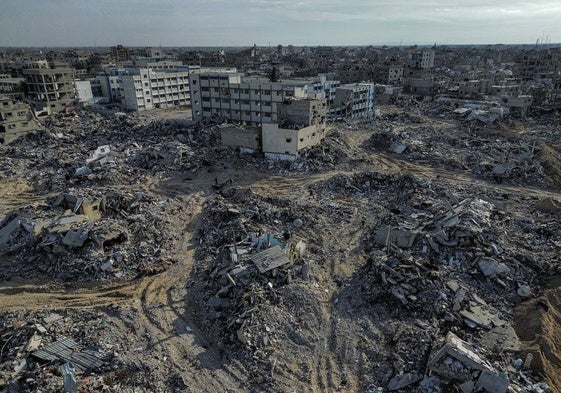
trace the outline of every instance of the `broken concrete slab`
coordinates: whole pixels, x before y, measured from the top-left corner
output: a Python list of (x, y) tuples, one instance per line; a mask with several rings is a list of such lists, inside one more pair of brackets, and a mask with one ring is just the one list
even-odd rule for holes
[(68, 215), (62, 216), (54, 220), (54, 226), (48, 229), (53, 233), (66, 232), (70, 230), (75, 226), (83, 223), (87, 221), (87, 216), (79, 214), (81, 215)]
[(491, 258), (480, 258), (477, 262), (479, 268), (483, 274), (487, 277), (493, 278), (504, 275), (510, 272), (510, 268), (503, 263), (500, 263), (495, 260)]
[(89, 234), (89, 230), (85, 227), (81, 227), (77, 230), (69, 230), (63, 239), (62, 243), (71, 247), (83, 247), (84, 243), (88, 238)]
[(395, 376), (389, 381), (388, 386), (388, 391), (393, 391), (402, 389), (419, 381), (422, 378), (418, 374), (414, 373), (407, 373), (401, 374)]
[(416, 232), (395, 227), (381, 227), (376, 232), (375, 239), (376, 243), (380, 246), (386, 246), (390, 244), (394, 244), (401, 248), (411, 248), (416, 238), (417, 234)]
[(19, 231), (21, 223), (23, 222), (23, 217), (17, 216), (10, 220), (5, 226), (0, 229), (0, 246), (8, 243), (17, 232)]
[(495, 371), (484, 370), (480, 375), (476, 383), (475, 387), (478, 389), (482, 389), (488, 393), (506, 393), (509, 387), (509, 383), (508, 376), (504, 373), (495, 372)]
[(481, 371), (491, 369), (490, 365), (485, 359), (478, 355), (472, 346), (468, 343), (462, 340), (452, 332), (449, 332), (444, 339), (440, 341), (440, 345), (435, 348), (431, 354), (427, 365), (428, 369), (436, 373), (451, 379), (456, 379), (462, 382), (470, 379), (473, 370)]
[(467, 320), (466, 323), (472, 322), (475, 325), (487, 328), (491, 328), (493, 324), (493, 321), (496, 316), (497, 315), (480, 306), (476, 306), (472, 305), (468, 310), (463, 310), (458, 313)]
[(498, 353), (510, 352), (513, 353), (519, 351), (521, 347), (520, 341), (513, 327), (509, 324), (505, 324), (504, 326), (498, 326), (493, 328), (489, 331), (482, 334), (481, 345), (490, 351)]

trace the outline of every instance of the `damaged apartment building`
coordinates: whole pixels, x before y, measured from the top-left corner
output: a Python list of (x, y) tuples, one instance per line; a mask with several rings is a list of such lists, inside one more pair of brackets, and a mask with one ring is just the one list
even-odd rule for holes
[(238, 148), (245, 152), (262, 151), (266, 158), (274, 160), (294, 160), (304, 152), (318, 144), (326, 137), (326, 126), (327, 106), (326, 99), (304, 98), (288, 98), (277, 104), (276, 122), (264, 123), (259, 127), (240, 128), (227, 125), (221, 126), (222, 145)]
[(160, 108), (167, 108), (177, 106), (190, 106), (190, 101), (188, 71), (176, 69), (132, 68), (130, 69), (107, 69), (104, 75), (98, 76), (97, 79), (100, 84), (103, 95), (111, 101), (120, 103), (125, 110), (136, 111), (142, 111)]
[(36, 110), (40, 111), (44, 110), (48, 112), (59, 112), (63, 110), (74, 101), (75, 97), (74, 76), (74, 70), (70, 68), (34, 68), (23, 70), (23, 75), (25, 79), (26, 91), (26, 96)]
[(277, 111), (278, 105), (291, 98), (325, 98), (332, 99), (338, 84), (325, 78), (319, 78), (315, 80), (293, 79), (286, 79), (276, 82), (271, 82), (268, 78), (256, 77), (245, 77), (243, 73), (233, 72), (193, 72), (189, 74), (193, 121), (198, 121), (213, 117), (219, 117), (229, 121), (255, 127), (259, 127), (263, 124), (278, 122)]
[(0, 96), (0, 144), (9, 143), (19, 137), (38, 130), (42, 127), (34, 117), (28, 105), (21, 102), (16, 102), (9, 98)]

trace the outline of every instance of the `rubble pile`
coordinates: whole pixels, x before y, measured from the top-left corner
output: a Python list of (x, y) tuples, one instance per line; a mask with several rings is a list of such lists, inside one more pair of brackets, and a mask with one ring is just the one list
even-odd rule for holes
[(122, 191), (106, 190), (104, 194), (88, 189), (81, 189), (79, 195), (63, 194), (47, 199), (45, 204), (24, 207), (9, 214), (0, 222), (0, 254), (13, 255), (15, 264), (1, 273), (3, 277), (31, 277), (41, 274), (60, 279), (74, 281), (86, 281), (115, 278), (130, 278), (164, 271), (174, 260), (169, 256), (180, 234), (173, 231), (177, 214), (182, 207), (172, 200), (158, 200), (144, 192), (133, 195)]
[(217, 340), (239, 359), (245, 360), (248, 368), (260, 382), (263, 378), (265, 366), (269, 371), (272, 366), (268, 360), (277, 346), (287, 345), (285, 337), (300, 337), (313, 343), (313, 330), (319, 326), (320, 320), (308, 320), (309, 315), (318, 315), (318, 299), (293, 281), (307, 279), (310, 273), (310, 263), (324, 258), (320, 250), (308, 248), (305, 242), (298, 239), (297, 235), (304, 227), (313, 229), (317, 222), (318, 212), (309, 207), (305, 213), (299, 213), (300, 208), (285, 200), (272, 197), (262, 198), (245, 189), (230, 188), (210, 201), (203, 214), (199, 245), (197, 249), (198, 270), (192, 283), (202, 302), (199, 306), (204, 330), (215, 332)]
[(539, 149), (533, 144), (513, 136), (505, 136), (499, 137), (494, 133), (488, 133), (483, 129), (466, 127), (452, 128), (427, 125), (413, 127), (395, 127), (391, 126), (373, 134), (371, 138), (366, 141), (364, 147), (381, 152), (399, 155), (401, 159), (417, 163), (448, 169), (465, 170), (482, 179), (492, 179), (499, 183), (505, 181), (511, 184), (524, 184), (549, 187), (553, 185), (552, 180), (545, 176), (544, 168), (538, 157)]
[[(219, 146), (219, 130), (215, 123), (186, 124), (173, 121), (156, 121), (148, 115), (103, 116), (81, 110), (51, 117), (43, 134), (30, 135), (0, 148), (0, 179), (8, 180), (0, 226), (0, 278), (7, 284), (0, 297), (9, 303), (9, 293), (24, 294), (34, 285), (32, 310), (0, 313), (0, 391), (72, 391), (76, 380), (80, 391), (191, 391), (209, 383), (209, 390), (278, 392), (292, 390), (442, 393), (549, 393), (556, 388), (544, 372), (538, 347), (527, 349), (525, 342), (534, 336), (530, 327), (521, 338), (514, 310), (526, 305), (543, 319), (554, 318), (558, 302), (538, 298), (549, 279), (560, 274), (561, 201), (553, 183), (543, 163), (544, 145), (496, 128), (461, 124), (398, 109), (371, 119), (339, 123), (324, 142), (294, 162), (274, 162)], [(64, 310), (67, 295), (71, 306), (80, 307), (81, 302), (72, 302), (75, 289), (96, 312)], [(557, 320), (540, 325), (541, 343), (556, 342), (556, 335), (547, 331)], [(64, 287), (55, 306), (44, 303), (60, 295), (48, 285)], [(548, 369), (555, 370), (556, 357), (546, 353)], [(89, 290), (77, 290), (85, 281)]]
[[(408, 175), (391, 175), (371, 172), (338, 175), (313, 185), (314, 194), (319, 198), (341, 200), (370, 198), (376, 200), (363, 215), (375, 214), (368, 221), (371, 229), (366, 231), (362, 241), (369, 265), (367, 272), (359, 275), (359, 280), (348, 284), (348, 288), (363, 288), (351, 291), (344, 301), (353, 304), (352, 315), (361, 313), (367, 303), (371, 316), (379, 313), (378, 307), (382, 306), (394, 312), (387, 322), (410, 324), (411, 337), (419, 338), (414, 351), (408, 343), (401, 350), (395, 341), (389, 347), (404, 360), (390, 386), (405, 386), (422, 380), (418, 372), (426, 367), (427, 344), (438, 341), (440, 334), (453, 331), (488, 350), (486, 356), (501, 365), (487, 370), (484, 378), (494, 378), (502, 372), (508, 374), (511, 385), (532, 385), (532, 378), (509, 365), (520, 348), (512, 326), (514, 306), (529, 298), (540, 286), (546, 276), (558, 273), (559, 226), (553, 222), (559, 211), (557, 202), (550, 199), (520, 202), (519, 197), (496, 194), (486, 195), (484, 199), (473, 197), (471, 190), (457, 186), (450, 189), (441, 183), (437, 185)], [(477, 386), (477, 377), (473, 377), (473, 390)], [(445, 375), (440, 377), (439, 386), (445, 382)], [(428, 332), (432, 332), (425, 339), (419, 340)]]
[(0, 146), (0, 152), (4, 157), (0, 165), (4, 170), (1, 175), (12, 178), (24, 176), (33, 186), (35, 191), (44, 193), (62, 192), (71, 186), (110, 186), (138, 183), (147, 176), (163, 175), (186, 171), (195, 171), (209, 165), (209, 162), (220, 159), (219, 131), (216, 126), (203, 127), (176, 121), (150, 121), (138, 115), (117, 116), (111, 115), (104, 116), (83, 110), (79, 110), (70, 114), (59, 114), (46, 120), (46, 131), (28, 135), (9, 144)]
[[(65, 391), (71, 391), (70, 387), (79, 381), (82, 388), (100, 391), (107, 390), (111, 374), (117, 369), (124, 366), (123, 360), (119, 357), (119, 348), (103, 336), (110, 330), (110, 322), (103, 313), (75, 312), (56, 313), (48, 311), (33, 312), (20, 311), (16, 312), (4, 312), (0, 317), (0, 386), (8, 391), (61, 391), (64, 386)], [(69, 372), (65, 374), (65, 365)]]

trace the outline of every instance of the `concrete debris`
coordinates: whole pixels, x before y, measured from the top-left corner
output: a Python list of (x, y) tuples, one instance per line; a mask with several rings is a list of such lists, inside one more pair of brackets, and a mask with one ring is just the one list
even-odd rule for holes
[(388, 384), (388, 390), (393, 391), (402, 389), (410, 385), (415, 383), (421, 379), (418, 375), (410, 373), (403, 374), (397, 375), (390, 380)]
[(486, 370), (480, 374), (475, 385), (476, 389), (482, 389), (488, 393), (506, 393), (508, 389), (509, 385), (509, 381), (507, 375), (504, 373), (493, 372)]
[(463, 382), (472, 378), (473, 371), (481, 371), (489, 369), (491, 366), (486, 360), (476, 353), (474, 348), (451, 332), (446, 335), (441, 346), (436, 348), (431, 355), (427, 367), (432, 371), (448, 378), (455, 379)]
[[(425, 114), (445, 106), (440, 102), (410, 102), (411, 107), (382, 110), (376, 118), (336, 123), (323, 142), (306, 151), (293, 162), (266, 162), (258, 153), (246, 154), (219, 145), (221, 119), (190, 124), (153, 120), (150, 114), (101, 115), (80, 109), (46, 119), (46, 130), (1, 146), (0, 177), (6, 185), (0, 220), (1, 296), (17, 296), (17, 307), (7, 303), (0, 317), (0, 391), (131, 391), (140, 387), (147, 391), (233, 390), (278, 391), (305, 390), (320, 380), (324, 390), (343, 391), (441, 393), (451, 391), (466, 393), (545, 392), (549, 387), (541, 382), (541, 352), (523, 353), (513, 308), (540, 293), (548, 281), (559, 274), (559, 211), (553, 169), (556, 158), (543, 159), (547, 147), (540, 142), (541, 136), (556, 137), (542, 129), (528, 139), (520, 133), (504, 135), (502, 119), (486, 124), (486, 114), (452, 108), (436, 121)], [(535, 308), (550, 318), (554, 304), (541, 302)], [(216, 371), (218, 364), (237, 385), (229, 386)]]
[(71, 362), (66, 362), (61, 366), (61, 370), (63, 379), (64, 391), (66, 393), (73, 393), (77, 392), (77, 386), (76, 371), (74, 367)]

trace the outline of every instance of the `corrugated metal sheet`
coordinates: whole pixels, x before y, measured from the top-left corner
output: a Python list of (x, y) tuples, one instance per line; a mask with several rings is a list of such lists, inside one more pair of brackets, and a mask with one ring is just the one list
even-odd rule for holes
[(86, 350), (79, 352), (74, 352), (78, 344), (72, 338), (65, 338), (46, 345), (39, 350), (33, 352), (33, 356), (48, 361), (52, 361), (61, 360), (73, 363), (77, 368), (83, 371), (89, 369), (96, 369), (104, 365), (104, 360), (103, 359), (105, 355), (99, 352), (90, 350)]
[(282, 249), (278, 245), (267, 249), (256, 254), (251, 257), (252, 260), (260, 272), (260, 273), (264, 273), (277, 267), (279, 267), (289, 263), (290, 259), (286, 255)]

